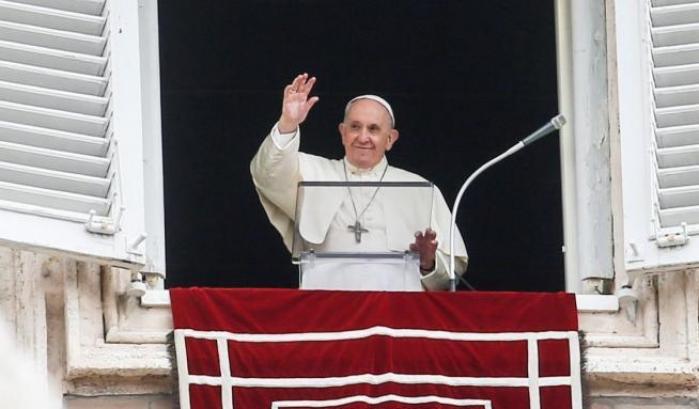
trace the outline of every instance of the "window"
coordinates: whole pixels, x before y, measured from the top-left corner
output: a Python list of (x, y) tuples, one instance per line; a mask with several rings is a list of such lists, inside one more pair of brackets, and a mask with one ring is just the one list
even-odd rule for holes
[[(206, 7), (195, 1), (171, 2), (160, 10), (162, 62), (169, 285), (268, 286), (297, 287), (299, 274), (275, 229), (270, 225), (251, 182), (248, 165), (264, 137), (279, 116), (281, 88), (296, 74), (306, 70), (319, 78), (313, 93), (321, 97), (302, 129), (302, 151), (336, 159), (344, 153), (336, 128), (348, 99), (367, 92), (382, 95), (393, 105), (401, 138), (388, 155), (391, 164), (419, 174), (437, 184), (451, 205), (468, 174), (543, 124), (557, 112), (554, 16), (552, 3), (535, 7), (523, 2), (406, 1), (396, 4), (365, 0), (337, 1), (319, 2), (238, 1), (217, 3)], [(552, 136), (484, 173), (467, 192), (459, 212), (459, 223), (471, 254), (467, 280), (479, 290), (560, 290), (563, 286), (563, 267), (558, 140)], [(498, 15), (499, 25), (492, 25), (493, 15)], [(298, 30), (299, 23), (314, 30)]]

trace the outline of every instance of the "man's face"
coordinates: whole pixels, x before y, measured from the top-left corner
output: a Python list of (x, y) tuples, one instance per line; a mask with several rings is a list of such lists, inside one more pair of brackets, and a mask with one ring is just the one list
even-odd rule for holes
[(388, 112), (382, 105), (375, 101), (367, 99), (361, 99), (352, 104), (344, 120), (339, 127), (346, 156), (351, 164), (360, 168), (371, 168), (380, 162), (386, 151), (390, 149), (398, 137), (398, 131), (391, 127), (391, 120)]

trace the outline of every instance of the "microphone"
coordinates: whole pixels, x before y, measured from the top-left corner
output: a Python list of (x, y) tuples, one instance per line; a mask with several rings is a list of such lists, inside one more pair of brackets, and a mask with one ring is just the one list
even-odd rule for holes
[(559, 114), (553, 118), (546, 124), (522, 140), (523, 145), (526, 146), (559, 129), (566, 123), (566, 119), (563, 115)]
[[(459, 191), (453, 206), (450, 227), (450, 242), (449, 269), (448, 271), (450, 283), (450, 291), (456, 291), (455, 257), (454, 253), (455, 231), (457, 213), (460, 202), (468, 186), (484, 171), (493, 165), (517, 152), (525, 147), (547, 135), (561, 128), (566, 122), (565, 118), (561, 113), (551, 119), (549, 122), (520, 141), (503, 153), (487, 162), (470, 175)], [(467, 251), (465, 256), (469, 257)]]

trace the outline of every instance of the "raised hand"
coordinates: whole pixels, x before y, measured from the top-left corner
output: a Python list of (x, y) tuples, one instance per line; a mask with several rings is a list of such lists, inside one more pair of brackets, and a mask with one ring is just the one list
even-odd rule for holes
[(319, 99), (317, 96), (309, 98), (309, 94), (313, 87), (316, 81), (315, 77), (309, 78), (307, 73), (297, 75), (293, 82), (284, 88), (282, 108), (282, 113), (278, 123), (278, 130), (282, 133), (289, 133), (294, 132), (297, 128), (306, 118), (311, 109)]
[(410, 245), (410, 251), (417, 252), (420, 256), (420, 267), (421, 271), (426, 271), (428, 272), (433, 270), (435, 266), (436, 252), (438, 246), (438, 242), (436, 239), (436, 232), (429, 228), (424, 231), (424, 233), (419, 231), (415, 233), (415, 242)]

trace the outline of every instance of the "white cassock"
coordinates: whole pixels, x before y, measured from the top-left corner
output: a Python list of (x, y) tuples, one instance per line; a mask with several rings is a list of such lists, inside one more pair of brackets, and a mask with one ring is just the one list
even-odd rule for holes
[[(431, 217), (425, 217), (417, 207), (410, 205), (422, 200), (405, 201), (381, 200), (387, 196), (381, 192), (373, 199), (376, 187), (353, 187), (351, 191), (339, 189), (330, 194), (318, 195), (309, 199), (309, 194), (305, 197), (299, 229), (306, 248), (320, 251), (385, 252), (389, 251), (404, 252), (414, 240), (414, 233), (430, 227), (436, 232), (439, 243), (434, 271), (422, 277), (416, 270), (417, 289), (439, 290), (449, 288), (448, 270), (449, 230), (451, 214), (441, 192), (435, 187), (432, 202), (427, 209), (431, 209)], [(251, 172), (258, 195), (270, 221), (281, 235), (287, 248), (292, 251), (298, 182), (302, 181), (345, 182), (379, 182), (385, 170), (384, 182), (424, 182), (425, 178), (395, 167), (389, 166), (385, 157), (374, 168), (366, 170), (354, 167), (347, 160), (333, 160), (299, 152), (300, 131), (290, 134), (280, 134), (275, 125), (251, 162)], [(386, 268), (380, 264), (359, 267), (347, 265), (343, 268), (353, 270), (344, 277), (354, 277), (354, 281), (346, 283), (347, 289), (393, 289), (390, 283), (376, 282), (380, 274), (372, 274), (372, 270)], [(465, 272), (467, 260), (465, 246), (457, 229), (455, 242), (456, 274)], [(358, 244), (353, 233), (347, 227), (354, 224), (359, 213), (361, 225), (369, 231), (361, 235), (361, 240)]]

